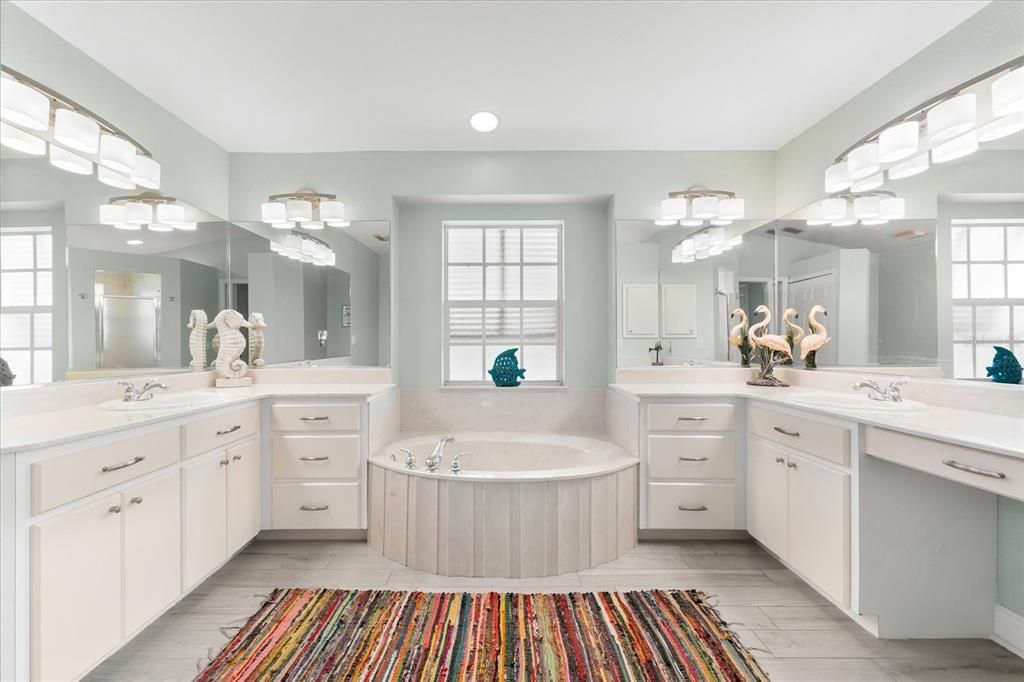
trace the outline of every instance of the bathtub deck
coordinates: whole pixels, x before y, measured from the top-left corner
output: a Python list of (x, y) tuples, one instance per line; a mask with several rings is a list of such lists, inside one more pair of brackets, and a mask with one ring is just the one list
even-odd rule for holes
[(220, 629), (239, 625), (255, 611), (271, 587), (319, 587), (440, 591), (509, 591), (554, 592), (672, 588), (695, 588), (717, 596), (720, 611), (775, 682), (791, 680), (971, 680), (977, 682), (1024, 677), (1024, 661), (989, 640), (876, 640), (751, 541), (699, 541), (642, 543), (623, 558), (590, 570), (549, 578), (513, 579), (443, 577), (412, 570), (387, 560), (362, 542), (320, 541), (256, 541), (85, 679), (90, 680), (191, 680), (204, 662), (224, 645), (233, 632)]

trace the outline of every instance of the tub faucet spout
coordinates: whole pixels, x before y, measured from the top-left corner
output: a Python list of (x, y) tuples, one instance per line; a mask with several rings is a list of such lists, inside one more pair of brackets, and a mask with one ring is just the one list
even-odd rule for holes
[(425, 464), (428, 471), (436, 471), (441, 464), (443, 457), (445, 446), (449, 443), (455, 441), (454, 436), (447, 435), (441, 437), (432, 452), (430, 456), (425, 459)]

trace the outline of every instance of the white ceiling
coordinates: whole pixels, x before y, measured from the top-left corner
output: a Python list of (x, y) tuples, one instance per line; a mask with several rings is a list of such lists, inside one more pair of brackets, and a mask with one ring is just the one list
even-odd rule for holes
[[(962, 0), (876, 1), (618, 2), (254, 2), (240, 1), (166, 2), (130, 0), (65, 2), (21, 0), (15, 3), (139, 90), (231, 152), (308, 152), (361, 150), (775, 150), (987, 4)], [(497, 132), (484, 135), (469, 130), (467, 116), (481, 108), (496, 111), (502, 122)], [(91, 102), (96, 110), (116, 120), (116, 115)]]

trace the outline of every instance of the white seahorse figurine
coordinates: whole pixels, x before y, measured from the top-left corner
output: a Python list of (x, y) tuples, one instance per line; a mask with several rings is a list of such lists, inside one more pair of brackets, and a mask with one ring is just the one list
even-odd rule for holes
[(207, 330), (208, 317), (205, 311), (200, 309), (195, 309), (191, 311), (187, 328), (191, 330), (189, 336), (189, 347), (191, 356), (190, 369), (197, 369), (201, 370), (206, 368)]
[(262, 313), (256, 312), (251, 312), (249, 322), (250, 326), (249, 337), (249, 358), (252, 367), (263, 367), (265, 362), (262, 356), (264, 347), (264, 328), (267, 326), (264, 320)]
[(220, 340), (220, 345), (214, 365), (220, 378), (216, 381), (218, 386), (233, 386), (248, 385), (252, 382), (250, 378), (244, 378), (248, 365), (240, 358), (246, 347), (246, 341), (244, 335), (238, 330), (242, 327), (252, 327), (238, 311), (227, 309), (220, 312), (208, 327), (215, 327)]

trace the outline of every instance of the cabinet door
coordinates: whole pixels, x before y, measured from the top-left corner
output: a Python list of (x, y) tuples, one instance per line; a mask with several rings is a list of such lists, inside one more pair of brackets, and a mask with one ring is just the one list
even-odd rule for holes
[(126, 490), (122, 496), (124, 523), (124, 563), (125, 633), (131, 635), (177, 599), (181, 593), (181, 494), (179, 472), (174, 472)]
[(259, 532), (261, 524), (261, 487), (260, 483), (261, 475), (260, 448), (257, 440), (253, 440), (227, 450), (227, 458), (229, 462), (227, 469), (227, 554), (231, 555), (243, 546)]
[(206, 576), (226, 558), (226, 515), (227, 511), (226, 492), (226, 472), (229, 460), (226, 452), (220, 452), (183, 467), (184, 479), (184, 537), (182, 546), (185, 554), (185, 589), (190, 588)]
[(658, 336), (658, 286), (654, 284), (625, 284), (623, 288), (623, 337), (646, 337), (653, 338)]
[(844, 605), (849, 606), (850, 545), (849, 534), (849, 513), (850, 475), (827, 467), (808, 458), (792, 455), (789, 459), (789, 549), (788, 559), (794, 568), (819, 588)]
[(121, 507), (119, 494), (114, 494), (31, 527), (31, 679), (36, 680), (65, 680), (78, 678), (122, 641)]
[(787, 555), (787, 452), (767, 442), (751, 438), (748, 456), (747, 507), (747, 531), (766, 547), (784, 559)]

